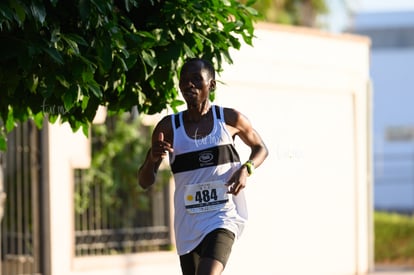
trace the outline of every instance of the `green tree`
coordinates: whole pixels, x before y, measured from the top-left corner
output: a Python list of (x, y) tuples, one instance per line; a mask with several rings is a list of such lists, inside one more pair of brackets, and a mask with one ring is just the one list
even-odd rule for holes
[(325, 0), (262, 0), (257, 2), (252, 6), (261, 14), (262, 20), (281, 24), (303, 26), (312, 27), (316, 27), (317, 23), (317, 16), (328, 12), (328, 8)]
[(82, 127), (86, 135), (99, 105), (106, 105), (110, 113), (121, 113), (137, 106), (140, 113), (154, 114), (169, 106), (174, 109), (182, 103), (177, 98), (177, 73), (185, 58), (198, 56), (213, 60), (217, 70), (221, 70), (222, 61), (232, 62), (229, 52), (231, 48), (239, 49), (242, 40), (251, 46), (254, 29), (253, 22), (257, 12), (251, 7), (253, 0), (243, 4), (235, 0), (205, 0), (201, 1), (183, 0), (76, 0), (72, 1), (54, 0), (8, 0), (0, 2), (0, 126), (0, 149), (6, 149), (6, 134), (14, 128), (16, 124), (32, 118), (40, 128), (44, 120), (69, 122), (74, 131)]

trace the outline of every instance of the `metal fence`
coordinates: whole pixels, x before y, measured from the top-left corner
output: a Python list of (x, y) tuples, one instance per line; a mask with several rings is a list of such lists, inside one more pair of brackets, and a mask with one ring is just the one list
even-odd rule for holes
[[(103, 192), (102, 183), (95, 183), (88, 192), (89, 201), (88, 206), (82, 213), (75, 212), (75, 251), (76, 256), (96, 255), (108, 255), (170, 249), (171, 242), (171, 238), (169, 210), (169, 188), (167, 184), (159, 190), (155, 189), (147, 193), (141, 194), (141, 196), (146, 196), (149, 205), (143, 209), (136, 208), (131, 201), (138, 199), (130, 196), (126, 196), (122, 198), (122, 204), (115, 208), (105, 202), (105, 197)], [(75, 192), (81, 192), (83, 181), (84, 171), (76, 169)]]
[[(8, 147), (7, 152), (3, 153), (0, 167), (4, 176), (3, 185), (4, 190), (7, 195), (4, 206), (4, 214), (1, 225), (1, 260), (0, 273), (6, 275), (40, 275), (45, 273), (47, 269), (42, 244), (44, 236), (44, 221), (40, 211), (46, 182), (42, 180), (42, 160), (41, 147), (42, 143), (41, 134), (32, 121), (16, 126), (14, 131), (8, 135)], [(123, 193), (118, 195), (121, 203), (115, 207), (107, 202), (108, 196), (104, 193), (103, 183), (96, 182), (87, 193), (89, 203), (87, 208), (83, 211), (75, 211), (75, 256), (96, 255), (106, 255), (170, 249), (171, 244), (170, 215), (170, 192), (168, 184), (164, 184), (147, 192), (141, 192), (138, 197), (133, 194)], [(84, 170), (75, 170), (75, 192), (82, 193)], [(136, 199), (145, 201), (145, 207), (136, 207)]]
[(4, 186), (7, 196), (4, 208), (4, 215), (1, 227), (1, 246), (2, 274), (6, 275), (37, 274), (41, 274), (42, 264), (40, 240), (41, 225), (39, 211), (39, 204), (41, 191), (40, 176), (40, 144), (39, 132), (31, 120), (29, 122), (19, 125), (8, 137), (8, 149), (5, 155), (3, 166), (4, 172)]
[[(92, 143), (92, 166), (87, 170), (75, 169), (75, 256), (100, 255), (108, 255), (170, 249), (171, 244), (170, 215), (170, 201), (169, 174), (161, 172), (158, 178), (159, 182), (147, 192), (138, 187), (137, 178), (138, 166), (145, 155), (150, 142), (145, 137), (150, 133), (148, 127), (143, 125), (137, 120), (133, 120), (132, 117), (113, 116), (106, 119), (105, 125), (95, 125), (92, 129), (91, 135)], [(104, 152), (111, 151), (114, 147), (121, 148), (109, 156), (100, 155)], [(131, 131), (140, 135), (138, 136), (131, 135)], [(104, 161), (97, 165), (97, 159)], [(117, 143), (123, 139), (123, 144)], [(87, 172), (92, 172), (92, 176)]]

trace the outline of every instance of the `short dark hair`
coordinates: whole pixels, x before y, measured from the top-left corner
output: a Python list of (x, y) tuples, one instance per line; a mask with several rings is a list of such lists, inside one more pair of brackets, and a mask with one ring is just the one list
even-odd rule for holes
[(188, 64), (196, 62), (200, 62), (203, 64), (203, 68), (205, 68), (208, 72), (213, 80), (215, 80), (215, 70), (213, 65), (212, 64), (212, 63), (205, 59), (201, 58), (193, 58), (186, 60), (181, 70), (182, 71), (187, 65)]

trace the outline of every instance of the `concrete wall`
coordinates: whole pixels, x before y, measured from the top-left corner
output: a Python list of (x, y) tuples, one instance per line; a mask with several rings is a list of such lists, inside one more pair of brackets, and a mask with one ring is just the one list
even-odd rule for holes
[(372, 205), (371, 196), (370, 135), (369, 41), (363, 37), (329, 35), (310, 30), (262, 25), (258, 32), (254, 48), (245, 47), (242, 51), (234, 53), (235, 64), (226, 68), (221, 78), (227, 85), (218, 86), (217, 101), (224, 105), (233, 106), (247, 115), (265, 140), (270, 150), (269, 158), (251, 179), (247, 187), (250, 215), (250, 223), (244, 235), (236, 247), (226, 274), (319, 274), (363, 274), (372, 268), (372, 226), (371, 217)]
[[(224, 274), (335, 275), (365, 274), (373, 268), (372, 253), (372, 220), (370, 145), (369, 41), (363, 37), (330, 35), (306, 29), (281, 27), (261, 24), (257, 26), (255, 47), (244, 46), (241, 50), (233, 53), (234, 64), (227, 66), (224, 73), (217, 78), (225, 83), (218, 85), (216, 102), (221, 105), (233, 107), (241, 111), (250, 119), (269, 147), (270, 156), (250, 179), (246, 190), (250, 217), (250, 222), (241, 238), (236, 243)], [(52, 275), (75, 275), (180, 274), (178, 259), (174, 252), (151, 253), (122, 256), (110, 256), (87, 258), (73, 258), (73, 178), (70, 171), (72, 155), (64, 148), (71, 136), (66, 129), (63, 136), (59, 127), (51, 126), (49, 130), (50, 148), (50, 163), (51, 265)], [(243, 159), (247, 159), (248, 149), (237, 141)]]

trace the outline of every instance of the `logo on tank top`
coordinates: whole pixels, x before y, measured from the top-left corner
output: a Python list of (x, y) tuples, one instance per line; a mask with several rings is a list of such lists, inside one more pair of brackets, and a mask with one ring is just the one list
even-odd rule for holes
[(198, 159), (200, 163), (200, 167), (208, 166), (213, 165), (214, 165), (213, 158), (214, 160), (214, 154), (210, 151), (202, 151), (204, 152), (200, 152), (199, 155)]
[(208, 135), (204, 136), (199, 136), (198, 131), (198, 127), (196, 130), (194, 135), (195, 139), (194, 140), (196, 147), (202, 146), (219, 144), (221, 141), (221, 135), (219, 131), (218, 130), (216, 125), (215, 124), (212, 130)]

